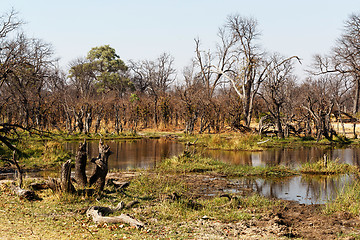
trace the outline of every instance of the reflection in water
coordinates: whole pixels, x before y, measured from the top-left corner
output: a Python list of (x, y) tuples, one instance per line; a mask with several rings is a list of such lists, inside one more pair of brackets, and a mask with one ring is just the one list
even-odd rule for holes
[(235, 182), (249, 188), (253, 189), (260, 194), (272, 198), (278, 198), (288, 200), (294, 200), (306, 204), (321, 204), (326, 202), (335, 198), (339, 192), (343, 189), (346, 183), (352, 181), (348, 175), (334, 177), (328, 176), (321, 176), (305, 178), (299, 176), (283, 179), (280, 181), (275, 181), (267, 179), (237, 179)]
[[(120, 169), (143, 168), (145, 169), (154, 167), (158, 162), (165, 158), (171, 157), (180, 154), (184, 149), (182, 144), (161, 139), (139, 139), (141, 140), (121, 141), (105, 141), (110, 147), (112, 153), (109, 158), (109, 169)], [(98, 156), (98, 141), (88, 141), (87, 146), (88, 156), (92, 158)], [(78, 142), (65, 142), (65, 148), (75, 154), (78, 148), (79, 144)]]
[(331, 160), (339, 160), (339, 162), (351, 164), (360, 166), (360, 149), (346, 148), (348, 149), (334, 149), (328, 148), (326, 149), (318, 147), (302, 147), (304, 148), (290, 149), (271, 149), (259, 152), (243, 151), (234, 151), (212, 150), (208, 150), (202, 154), (228, 163), (255, 166), (268, 166), (281, 165), (296, 168), (307, 162), (315, 162), (323, 158), (325, 153)]
[[(314, 162), (320, 160), (325, 153), (333, 160), (337, 159), (341, 162), (356, 165), (360, 165), (360, 149), (337, 149), (313, 147), (305, 147), (296, 149), (271, 149), (259, 152), (241, 151), (233, 151), (209, 150), (203, 151), (203, 155), (229, 163), (237, 165), (264, 166), (284, 165), (289, 167), (296, 168), (307, 162)], [(250, 188), (265, 196), (297, 201), (301, 203), (309, 204), (322, 203), (334, 198), (338, 192), (342, 190), (345, 184), (352, 180), (346, 175), (335, 177), (310, 177), (306, 178), (299, 176), (283, 179), (276, 181), (268, 179), (239, 179), (235, 181), (247, 188)], [(182, 153), (184, 149), (183, 144), (163, 139), (141, 139), (139, 140), (105, 141), (111, 148), (112, 154), (109, 159), (109, 169), (115, 169), (148, 168), (152, 168), (163, 159)], [(96, 157), (98, 154), (98, 141), (90, 141), (88, 144), (88, 157)], [(69, 142), (65, 144), (65, 148), (75, 154), (79, 145), (79, 142)]]

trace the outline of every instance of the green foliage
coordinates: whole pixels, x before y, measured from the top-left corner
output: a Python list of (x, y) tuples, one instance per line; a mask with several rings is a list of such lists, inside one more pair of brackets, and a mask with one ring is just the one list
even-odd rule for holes
[(80, 62), (71, 67), (69, 77), (74, 78), (80, 82), (92, 81), (96, 83), (96, 87), (98, 92), (102, 92), (110, 90), (116, 91), (121, 95), (127, 88), (132, 88), (132, 84), (127, 76), (127, 72), (128, 68), (125, 64), (119, 57), (116, 53), (115, 50), (108, 45), (93, 48), (88, 52), (86, 61)]
[(87, 60), (88, 59), (96, 65), (97, 70), (101, 71), (102, 72), (115, 72), (120, 70), (123, 71), (127, 71), (128, 68), (115, 52), (115, 49), (111, 48), (108, 44), (103, 46), (97, 47), (92, 48), (89, 52), (87, 56)]
[(131, 103), (132, 103), (136, 102), (140, 100), (138, 96), (134, 93), (133, 92), (130, 96), (130, 98), (129, 98)]

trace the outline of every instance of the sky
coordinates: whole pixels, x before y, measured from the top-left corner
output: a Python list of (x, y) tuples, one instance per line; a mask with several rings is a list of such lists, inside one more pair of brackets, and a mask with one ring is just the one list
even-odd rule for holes
[(297, 64), (296, 71), (300, 78), (305, 78), (304, 70), (311, 64), (313, 55), (329, 53), (336, 40), (341, 34), (344, 23), (352, 13), (360, 13), (360, 2), (356, 0), (251, 0), (129, 0), (64, 0), (60, 1), (38, 0), (0, 0), (0, 15), (13, 8), (19, 13), (19, 17), (27, 23), (22, 27), (27, 36), (38, 38), (52, 44), (61, 67), (67, 71), (69, 62), (79, 57), (84, 57), (91, 48), (108, 44), (115, 49), (120, 58), (126, 62), (130, 60), (154, 60), (163, 53), (170, 53), (175, 58), (175, 66), (180, 77), (183, 68), (190, 64), (191, 60), (195, 55), (194, 51), (195, 47), (194, 38), (200, 38), (204, 50), (214, 50), (218, 39), (217, 34), (219, 27), (223, 26), (228, 15), (235, 14), (256, 19), (261, 33), (259, 40), (262, 48), (270, 53), (275, 52), (285, 56), (298, 55), (302, 60), (302, 65)]

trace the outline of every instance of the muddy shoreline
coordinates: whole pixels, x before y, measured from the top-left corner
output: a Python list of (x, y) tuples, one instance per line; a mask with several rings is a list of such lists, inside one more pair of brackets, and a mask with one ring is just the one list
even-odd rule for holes
[[(345, 212), (328, 215), (323, 212), (324, 204), (300, 204), (294, 201), (280, 200), (282, 204), (274, 207), (263, 213), (256, 212), (256, 208), (248, 208), (247, 211), (253, 214), (253, 219), (236, 222), (220, 222), (208, 216), (195, 222), (179, 223), (173, 223), (193, 230), (194, 239), (286, 239), (290, 238), (313, 239), (356, 239), (353, 236), (360, 234), (360, 216)], [(239, 194), (244, 196), (253, 194), (252, 189), (244, 189), (234, 184), (222, 175), (181, 174), (170, 176), (184, 183), (189, 188), (188, 195), (193, 199), (218, 197), (224, 195), (222, 189), (237, 188)], [(111, 173), (108, 177), (124, 181), (130, 181), (139, 173), (133, 173)], [(174, 229), (170, 226), (158, 226), (152, 230), (161, 232), (165, 229)], [(225, 195), (233, 196), (230, 193)]]

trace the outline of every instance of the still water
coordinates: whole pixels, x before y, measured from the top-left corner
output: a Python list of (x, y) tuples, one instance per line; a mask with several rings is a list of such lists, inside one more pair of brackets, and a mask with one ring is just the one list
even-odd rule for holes
[[(233, 179), (234, 183), (239, 184), (247, 188), (252, 188), (257, 192), (265, 196), (298, 201), (299, 203), (312, 204), (323, 203), (334, 198), (344, 187), (348, 182), (352, 181), (350, 177), (346, 175), (333, 177), (325, 176), (309, 177), (305, 178), (300, 176), (282, 179), (278, 181), (267, 179)], [(256, 152), (242, 151), (234, 151), (206, 150), (201, 154), (233, 164), (244, 164), (254, 166), (263, 166), (282, 165), (295, 168), (306, 162), (313, 162), (321, 159), (325, 153), (330, 159), (355, 165), (360, 165), (360, 149), (354, 149), (350, 148), (342, 149), (337, 149), (313, 147), (294, 149), (274, 149)], [(106, 141), (113, 153), (109, 158), (109, 169), (153, 168), (163, 159), (178, 155), (182, 153), (184, 149), (183, 144), (165, 139), (141, 139), (137, 140), (126, 140)], [(88, 156), (95, 157), (98, 155), (98, 141), (88, 141)], [(65, 148), (75, 154), (79, 145), (78, 141), (65, 143)]]
[[(183, 144), (172, 141), (169, 141), (165, 139), (138, 139), (134, 140), (117, 140), (105, 141), (106, 144), (110, 146), (112, 153), (109, 157), (109, 169), (120, 169), (124, 170), (128, 169), (139, 168), (147, 169), (152, 168), (163, 159), (178, 155), (182, 153), (184, 149)], [(97, 157), (99, 153), (98, 148), (98, 141), (87, 141), (87, 149), (89, 158)], [(65, 149), (75, 154), (79, 146), (79, 142), (67, 142), (65, 145)]]

